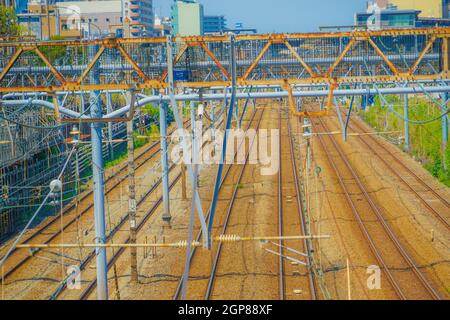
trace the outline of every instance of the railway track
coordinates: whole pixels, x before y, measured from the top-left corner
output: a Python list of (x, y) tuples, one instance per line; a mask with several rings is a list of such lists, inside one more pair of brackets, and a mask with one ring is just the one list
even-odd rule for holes
[[(284, 236), (283, 235), (283, 176), (282, 174), (284, 170), (283, 169), (282, 155), (283, 151), (282, 144), (283, 146), (282, 139), (282, 113), (280, 108), (279, 113), (279, 119), (278, 124), (280, 132), (279, 137), (279, 146), (280, 150), (279, 155), (278, 185), (278, 232), (280, 237)], [(278, 252), (279, 256), (278, 260), (279, 268), (278, 272), (279, 278), (279, 300), (285, 300), (286, 289), (285, 288), (285, 268), (283, 254), (284, 253), (283, 246), (284, 241), (280, 239), (279, 242)]]
[[(144, 215), (143, 219), (141, 219), (136, 228), (136, 232), (138, 232), (143, 228), (146, 223), (153, 215), (161, 204), (164, 198), (160, 197), (153, 205)], [(85, 300), (89, 298), (89, 297), (96, 288), (97, 284), (96, 277), (94, 280), (90, 281), (86, 288), (84, 289), (79, 298), (79, 300)], [(108, 260), (107, 267), (108, 272), (111, 268), (117, 261), (126, 250), (126, 247), (120, 247)], [(169, 189), (170, 191), (181, 178), (181, 173), (179, 173), (169, 185)], [(89, 257), (89, 260), (83, 263), (83, 269), (80, 267), (82, 271), (88, 263), (96, 256), (94, 250)], [(124, 225), (122, 222), (119, 227), (115, 228), (114, 233), (108, 237), (107, 241), (111, 239)], [(130, 242), (130, 236), (125, 240), (125, 244)], [(128, 217), (123, 220), (124, 222), (128, 220)]]
[[(218, 261), (220, 256), (221, 248), (222, 248), (221, 243), (219, 243), (218, 252), (213, 263), (212, 269), (210, 275), (204, 297), (206, 300), (210, 298), (213, 288), (215, 275), (217, 270)], [(181, 294), (182, 284), (183, 286), (182, 275), (178, 282), (177, 287), (173, 296), (173, 300), (176, 300), (180, 298)], [(233, 164), (229, 164), (220, 182), (220, 190), (224, 184), (224, 183), (229, 176), (232, 168), (233, 168)], [(197, 247), (194, 247), (189, 258), (189, 264), (192, 265), (193, 259), (197, 251)], [(246, 130), (248, 130), (253, 122), (257, 112), (257, 110), (255, 110), (252, 115), (247, 126)], [(196, 236), (196, 241), (200, 241), (202, 234), (200, 230)], [(239, 150), (234, 153), (234, 159), (236, 161)], [(209, 208), (206, 219), (209, 219), (210, 213), (210, 208)], [(238, 150), (242, 147), (242, 144), (238, 146)], [(259, 124), (262, 118), (262, 114), (258, 123)], [(235, 191), (238, 184), (236, 184)], [(245, 159), (248, 160), (248, 158)], [(230, 212), (231, 215), (231, 209)]]
[[(420, 201), (449, 231), (450, 229), (450, 203), (433, 189), (432, 187), (414, 172), (388, 148), (381, 143), (378, 139), (370, 135), (368, 136), (359, 136), (359, 138), (369, 150), (381, 160), (384, 164)], [(356, 126), (349, 125), (354, 132), (361, 133), (366, 133), (366, 131), (361, 124), (354, 120), (350, 123)], [(419, 190), (422, 186), (425, 190)]]
[[(151, 208), (144, 213), (144, 217), (141, 219), (136, 228), (136, 232), (140, 231), (154, 214), (163, 201), (163, 197), (161, 195), (157, 200), (151, 207)], [(83, 291), (79, 297), (79, 300), (87, 300), (96, 288), (98, 282), (94, 276), (94, 278)], [(107, 270), (109, 271), (114, 265), (126, 250), (126, 248), (122, 247), (117, 251), (113, 253), (107, 263)], [(182, 174), (178, 173), (169, 186), (169, 191), (173, 189), (176, 184), (181, 178)], [(122, 224), (116, 227), (111, 233), (107, 240), (108, 241), (117, 233), (118, 233), (123, 226)], [(122, 243), (130, 243), (130, 237), (126, 237), (128, 238)], [(95, 257), (94, 252), (92, 254), (89, 258), (91, 260)], [(173, 165), (169, 168), (169, 172), (176, 167)], [(123, 221), (127, 221), (128, 217), (128, 213)], [(223, 121), (223, 120), (218, 124), (219, 128)], [(161, 183), (163, 179), (159, 179), (158, 182)], [(140, 206), (142, 202), (140, 202), (136, 205)], [(88, 262), (86, 260), (85, 266)]]
[[(300, 186), (298, 177), (297, 166), (294, 154), (294, 148), (288, 111), (280, 109), (279, 122), (280, 134), (279, 142), (280, 146), (279, 161), (280, 165), (278, 175), (278, 228), (279, 236), (297, 234), (307, 235), (303, 209), (302, 196), (299, 187)], [(296, 290), (301, 290), (301, 297), (306, 299), (304, 288), (308, 287), (309, 300), (317, 300), (317, 295), (315, 282), (312, 270), (312, 263), (310, 255), (311, 249), (306, 238), (302, 242), (298, 241), (290, 241), (287, 247), (284, 240), (280, 240), (278, 244), (279, 264), (279, 294), (281, 301), (287, 298)], [(305, 267), (295, 264), (287, 264), (282, 256), (292, 256), (297, 259), (305, 262)], [(306, 269), (306, 276), (300, 276), (300, 268)], [(298, 252), (305, 254), (301, 256)]]
[[(70, 204), (63, 209), (63, 225), (61, 229), (61, 216), (57, 215), (51, 218), (24, 240), (21, 244), (27, 244), (34, 240), (37, 243), (49, 244), (59, 236), (68, 228), (78, 221), (93, 208), (93, 203), (89, 198), (94, 194), (91, 189), (89, 192), (84, 193), (80, 199)], [(16, 249), (11, 252), (11, 256), (7, 260), (5, 271), (0, 279), (0, 283), (8, 278), (26, 264), (33, 256), (29, 254), (26, 249)], [(126, 163), (106, 179), (105, 184), (105, 195), (107, 195), (117, 188), (128, 176)], [(136, 169), (140, 168), (145, 164), (156, 156), (160, 151), (159, 140), (149, 146), (136, 157), (137, 164)], [(7, 266), (11, 260), (17, 261), (10, 267)], [(39, 249), (33, 252), (34, 255), (41, 250)], [(86, 201), (86, 205), (82, 204)], [(189, 120), (184, 123), (187, 124)]]
[[(225, 219), (220, 234), (222, 235), (226, 234), (232, 212), (233, 212), (235, 202), (244, 173), (248, 163), (253, 144), (257, 137), (255, 136), (251, 142), (246, 155), (245, 162), (241, 167), (239, 174), (238, 179), (233, 189), (232, 196), (229, 203)], [(204, 298), (205, 300), (209, 300), (211, 296), (214, 289), (214, 285), (218, 266), (220, 261), (222, 250), (223, 244), (224, 243), (220, 242), (217, 247), (215, 256), (214, 257), (213, 264), (208, 281), (207, 287)], [(258, 133), (263, 116), (265, 110), (263, 109), (259, 118), (255, 129), (257, 133)]]
[[(400, 299), (441, 299), (429, 280), (425, 277), (384, 218), (382, 211), (372, 198), (356, 172), (333, 136), (327, 136), (327, 140), (323, 135), (318, 135), (320, 143), (325, 152), (329, 162), (336, 174), (347, 201), (352, 210), (360, 229), (381, 269), (382, 269), (394, 291)], [(324, 121), (320, 118), (311, 122), (315, 132), (330, 132)]]

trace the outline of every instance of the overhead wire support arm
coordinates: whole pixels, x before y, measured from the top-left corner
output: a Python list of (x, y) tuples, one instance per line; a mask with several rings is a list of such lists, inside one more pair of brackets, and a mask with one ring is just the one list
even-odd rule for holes
[[(230, 38), (230, 56), (231, 62), (232, 84), (232, 91), (229, 108), (227, 115), (226, 126), (223, 141), (221, 155), (216, 177), (214, 190), (210, 213), (210, 217), (208, 225), (208, 237), (211, 238), (211, 233), (214, 222), (215, 212), (217, 204), (218, 196), (220, 189), (220, 185), (227, 148), (229, 132), (233, 116), (233, 109), (235, 104), (236, 92), (236, 68), (235, 45), (235, 39), (233, 35)], [(211, 243), (210, 239), (208, 242)]]
[[(184, 128), (183, 122), (178, 109), (177, 102), (175, 97), (174, 78), (173, 62), (172, 41), (172, 37), (168, 35), (167, 40), (167, 52), (168, 74), (168, 88), (171, 106), (176, 123), (179, 130), (183, 130)], [(206, 248), (210, 246), (209, 242), (208, 231), (205, 218), (203, 211), (199, 194), (197, 189), (192, 195), (194, 199), (201, 226), (203, 237), (203, 243)], [(187, 143), (185, 136), (182, 136), (182, 142), (183, 156), (184, 160), (187, 165), (188, 174), (192, 182), (195, 179), (192, 165), (190, 160), (188, 159), (189, 155), (189, 151)]]

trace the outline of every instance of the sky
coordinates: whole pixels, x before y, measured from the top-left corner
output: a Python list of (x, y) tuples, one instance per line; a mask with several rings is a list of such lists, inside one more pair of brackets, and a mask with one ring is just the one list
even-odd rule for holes
[[(354, 12), (361, 12), (365, 10), (367, 0), (199, 0), (204, 6), (204, 11), (206, 15), (225, 15), (228, 21), (228, 27), (234, 27), (235, 22), (243, 22), (245, 27), (258, 29), (258, 33), (287, 32), (302, 32), (319, 31), (319, 26), (342, 25), (353, 25)], [(159, 16), (170, 16), (170, 7), (173, 0), (153, 0), (155, 13)]]

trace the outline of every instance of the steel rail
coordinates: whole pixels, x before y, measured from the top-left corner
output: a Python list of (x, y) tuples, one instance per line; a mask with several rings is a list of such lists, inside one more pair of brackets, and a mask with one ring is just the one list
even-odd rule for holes
[[(364, 196), (373, 212), (376, 216), (378, 221), (387, 235), (394, 245), (398, 252), (412, 270), (417, 279), (430, 295), (434, 299), (441, 300), (440, 296), (434, 289), (418, 268), (417, 264), (411, 258), (391, 228), (386, 222), (379, 208), (375, 203), (354, 169), (333, 136), (328, 136), (343, 163), (353, 178), (361, 192)], [(395, 279), (380, 253), (374, 241), (370, 235), (365, 224), (362, 219), (360, 213), (350, 195), (350, 193), (340, 171), (338, 169), (335, 162), (331, 156), (329, 150), (324, 142), (322, 135), (319, 135), (319, 139), (329, 161), (338, 177), (339, 182), (345, 194), (345, 196), (356, 218), (361, 230), (369, 244), (371, 249), (377, 260), (383, 267), (389, 281), (400, 298), (405, 300), (406, 296)], [(322, 119), (318, 119), (325, 132), (329, 132), (328, 128)], [(313, 120), (313, 128), (318, 128)]]
[[(120, 229), (127, 222), (129, 217), (129, 213), (122, 217), (119, 223), (115, 225), (114, 229), (110, 231), (106, 238), (106, 241), (110, 240)], [(137, 208), (139, 208), (150, 195), (160, 186), (162, 182), (162, 178), (159, 178), (156, 184), (153, 185), (140, 199), (137, 203)], [(87, 265), (95, 256), (95, 250), (92, 250), (85, 258), (80, 265), (80, 271), (84, 270)], [(55, 299), (64, 291), (66, 287), (66, 283), (62, 282), (54, 292), (51, 296), (51, 299)], [(169, 173), (177, 166), (173, 165), (169, 168)]]
[[(344, 179), (339, 171), (335, 162), (330, 155), (330, 152), (325, 143), (322, 135), (319, 135), (319, 140), (322, 147), (326, 155), (329, 162), (333, 168), (338, 178), (339, 183), (344, 192), (345, 197), (351, 208), (356, 218), (359, 227), (364, 236), (368, 243), (371, 250), (379, 264), (381, 265), (387, 277), (389, 282), (392, 286), (397, 295), (403, 300), (407, 300), (403, 292), (393, 276), (390, 271), (370, 235), (360, 216), (355, 204), (350, 196), (350, 192), (347, 188), (346, 184), (344, 183)], [(317, 126), (313, 121), (311, 122), (313, 130), (316, 130)]]
[[(173, 300), (177, 300), (180, 296), (183, 283), (183, 279), (182, 276), (181, 276), (174, 294), (172, 298)], [(229, 164), (231, 165), (228, 165), (227, 169), (220, 182), (220, 190), (222, 187), (224, 182), (227, 178), (233, 166), (233, 164)], [(250, 126), (252, 123), (255, 117), (256, 113), (256, 108), (255, 110), (252, 114), (246, 129), (250, 128)], [(197, 249), (198, 248), (194, 247), (189, 258), (189, 264), (192, 264), (192, 260), (194, 256)], [(203, 232), (199, 231), (196, 237), (196, 241), (199, 242), (201, 238)], [(234, 162), (237, 158), (237, 156), (242, 144), (241, 142), (241, 144), (236, 151), (234, 155)], [(209, 219), (211, 208), (212, 207), (210, 207), (207, 214), (205, 218), (206, 220)]]
[[(405, 177), (395, 170), (392, 167), (385, 158), (380, 155), (374, 148), (372, 144), (367, 142), (362, 136), (359, 136), (360, 139), (372, 152), (374, 154), (388, 167), (391, 172), (407, 186), (410, 191), (414, 193), (417, 197), (431, 212), (449, 231), (450, 229), (450, 225), (448, 221), (434, 208), (427, 202), (424, 198), (409, 182), (405, 180)], [(412, 177), (423, 186), (448, 208), (450, 207), (449, 202), (440, 195), (421, 178), (408, 167), (390, 150), (386, 147), (381, 144), (376, 138), (372, 136), (368, 136), (370, 140), (382, 149), (397, 163), (409, 173), (411, 177)], [(356, 121), (352, 121), (360, 131), (364, 133), (366, 132), (362, 126)], [(350, 129), (354, 127), (350, 125)]]
[[(281, 147), (282, 143), (282, 135), (280, 131), (279, 138), (279, 159), (278, 182), (278, 232), (280, 237), (284, 236), (283, 235), (283, 205), (282, 200), (283, 196), (282, 187), (282, 151)], [(279, 265), (279, 300), (285, 300), (285, 277), (283, 251), (283, 242), (280, 238), (279, 243), (279, 257), (278, 261)], [(281, 116), (282, 118), (281, 111), (281, 107), (279, 110), (279, 118), (278, 125), (281, 132), (281, 123), (282, 125)]]
[[(297, 167), (297, 163), (294, 154), (294, 148), (292, 134), (291, 125), (288, 119), (288, 132), (290, 151), (292, 166), (292, 171), (294, 179), (297, 203), (297, 206), (300, 224), (300, 230), (303, 235), (308, 235), (304, 213), (305, 212), (303, 206), (302, 195), (300, 191), (300, 181), (298, 176)], [(314, 249), (310, 247), (308, 239), (304, 239), (303, 244), (306, 251), (308, 263), (308, 275), (310, 287), (310, 292), (312, 300), (317, 300), (317, 290), (314, 277), (313, 270), (312, 272), (313, 265), (311, 257), (311, 253)]]
[[(93, 208), (93, 203), (91, 203), (78, 214), (66, 223), (64, 225), (62, 229), (60, 228), (42, 243), (48, 244), (60, 235), (65, 230), (73, 224)], [(45, 224), (24, 240), (21, 244), (27, 244), (38, 236), (44, 234), (44, 231), (48, 229), (55, 224), (60, 223), (61, 215), (56, 215), (50, 219)], [(156, 156), (160, 152), (160, 148), (152, 152), (151, 151), (157, 147), (161, 143), (158, 141), (149, 146), (135, 158), (139, 160), (150, 152), (150, 156), (146, 157), (142, 162), (138, 164), (136, 169), (138, 169)], [(0, 279), (0, 283), (5, 279), (6, 279), (10, 276), (32, 258), (32, 255), (28, 255), (13, 267), (5, 272), (2, 279)], [(125, 164), (116, 172), (107, 178), (105, 184), (114, 180), (118, 175), (122, 173), (127, 169), (127, 165)], [(105, 196), (114, 190), (127, 178), (127, 174), (116, 181), (105, 193)], [(69, 206), (63, 209), (63, 216), (66, 216), (76, 208), (76, 203), (72, 202)], [(76, 202), (80, 203), (92, 195), (93, 191), (91, 190), (85, 194)], [(16, 248), (11, 254), (13, 254), (21, 249)], [(38, 248), (34, 254), (41, 250)], [(188, 119), (185, 123), (189, 123)], [(176, 130), (172, 130), (173, 133)]]
[[(221, 233), (222, 235), (226, 234), (227, 227), (232, 213), (239, 188), (239, 186), (248, 163), (253, 144), (257, 137), (255, 136), (249, 146), (246, 156), (245, 161), (241, 168), (237, 181), (233, 190), (232, 196), (229, 203), (228, 208), (222, 228)], [(219, 242), (208, 281), (208, 283), (204, 298), (205, 300), (209, 300), (211, 296), (214, 286), (217, 269), (220, 260), (223, 244), (222, 242)], [(261, 115), (258, 120), (256, 128), (256, 132), (258, 132), (260, 127), (261, 122), (264, 114), (265, 109), (262, 109)]]

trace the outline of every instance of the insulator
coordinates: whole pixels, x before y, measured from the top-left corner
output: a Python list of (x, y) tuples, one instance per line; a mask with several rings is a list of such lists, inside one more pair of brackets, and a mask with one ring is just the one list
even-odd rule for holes
[(218, 241), (223, 242), (236, 242), (241, 240), (241, 237), (237, 235), (221, 235), (218, 237)]
[(59, 201), (55, 200), (53, 200), (49, 202), (48, 205), (53, 206), (58, 206), (59, 205)]
[[(188, 241), (186, 240), (182, 240), (178, 242), (173, 246), (180, 248), (187, 248), (188, 246)], [(200, 244), (199, 242), (195, 241), (193, 241), (192, 244), (192, 246), (199, 246)]]
[(57, 192), (50, 192), (49, 195), (49, 199), (55, 199), (59, 197), (59, 193)]
[(60, 180), (56, 179), (50, 182), (50, 190), (53, 192), (60, 192), (62, 189), (62, 182)]
[(76, 135), (80, 134), (80, 132), (77, 126), (75, 124), (72, 128), (71, 132), (70, 130), (70, 135)]

